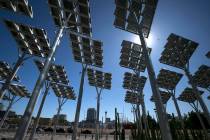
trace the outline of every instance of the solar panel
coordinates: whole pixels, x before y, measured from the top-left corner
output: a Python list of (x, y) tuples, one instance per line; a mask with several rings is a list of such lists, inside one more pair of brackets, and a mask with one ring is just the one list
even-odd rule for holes
[(51, 84), (52, 86), (52, 88), (54, 92), (57, 97), (67, 98), (68, 99), (75, 100), (76, 98), (73, 88), (70, 86), (66, 86), (58, 84)]
[(103, 60), (102, 52), (103, 54), (102, 45), (103, 45), (102, 42), (96, 40), (92, 40), (88, 38), (82, 37), (72, 34), (70, 34), (71, 42), (72, 42), (71, 47), (72, 45), (72, 51), (74, 58), (75, 61), (81, 63), (91, 65), (98, 67), (102, 67), (103, 65), (102, 58)]
[(127, 1), (129, 0), (115, 0), (116, 8), (114, 13), (115, 17), (114, 25), (115, 27), (135, 34), (139, 34), (138, 30), (141, 29), (145, 37), (148, 37), (149, 35), (152, 23), (156, 8), (158, 0), (141, 1), (133, 0)]
[[(193, 90), (193, 89), (188, 87), (186, 88), (185, 88), (183, 92), (182, 92), (178, 98), (178, 100), (185, 102), (192, 103), (194, 103), (197, 99), (196, 94)], [(199, 91), (199, 92), (201, 96), (204, 92), (203, 91)]]
[(48, 0), (48, 2), (51, 12), (51, 14), (53, 18), (56, 25), (61, 27), (67, 19), (70, 13), (72, 14), (71, 17), (67, 23), (67, 25), (69, 28), (70, 26), (72, 30), (91, 36), (92, 32), (91, 21), (90, 15), (90, 11), (89, 0), (77, 0), (79, 1), (73, 0)]
[(202, 88), (206, 88), (206, 89), (210, 87), (210, 67), (206, 65), (201, 65), (197, 71), (195, 73), (193, 77), (193, 81), (197, 86)]
[(29, 5), (27, 0), (0, 0), (0, 8), (2, 8), (10, 10), (14, 12), (17, 12), (28, 16), (32, 18), (33, 17), (33, 13), (32, 6)]
[(162, 88), (170, 90), (174, 90), (176, 87), (176, 86), (181, 79), (183, 75), (184, 74), (182, 74), (172, 71), (164, 69), (161, 69), (157, 77), (157, 82), (159, 87)]
[(206, 55), (206, 57), (210, 59), (210, 50)]
[[(69, 84), (69, 80), (68, 79), (67, 74), (63, 66), (59, 65), (51, 64), (50, 68), (47, 75), (47, 80), (53, 83), (61, 83), (67, 85)], [(42, 69), (43, 71), (44, 66), (44, 62), (38, 61), (40, 60), (36, 60), (34, 61), (41, 73)]]
[[(11, 74), (12, 76), (12, 69), (7, 62), (3, 61), (0, 61), (0, 80), (6, 80)], [(20, 79), (16, 74), (13, 80), (17, 82), (19, 82)]]
[(167, 41), (168, 39), (167, 45), (166, 43), (165, 48), (160, 59), (159, 60), (161, 63), (176, 67), (182, 69), (184, 69), (186, 65), (189, 61), (190, 58), (197, 47), (198, 45), (199, 44), (195, 42), (177, 35), (176, 35), (172, 33), (168, 38)]
[(110, 89), (111, 87), (111, 81), (112, 77), (111, 73), (106, 73), (98, 70), (94, 70), (89, 68), (88, 67), (87, 72), (89, 83), (92, 87), (93, 86), (105, 89)]
[(135, 92), (127, 91), (125, 96), (125, 100), (124, 101), (128, 103), (135, 104), (141, 104), (143, 99), (139, 96), (139, 94)]
[(30, 97), (30, 93), (28, 91), (25, 86), (19, 85), (10, 85), (8, 90), (9, 90), (10, 93), (16, 96), (25, 97)]
[(147, 78), (144, 76), (139, 76), (135, 74), (127, 72), (126, 71), (124, 75), (123, 88), (130, 90), (137, 91), (142, 91), (145, 85)]
[[(137, 71), (139, 71), (144, 72), (146, 68), (146, 63), (145, 58), (143, 54), (143, 49), (141, 45), (137, 44), (134, 43), (129, 41), (123, 40), (123, 41), (121, 45), (122, 46), (120, 60), (120, 66), (131, 69)], [(151, 48), (148, 48), (149, 53), (151, 53)]]
[[(160, 92), (161, 97), (163, 105), (164, 104), (166, 104), (170, 98), (171, 96), (172, 95), (168, 92), (164, 92), (166, 91), (159, 90)], [(155, 101), (155, 99), (153, 95), (150, 100), (153, 102)]]
[(5, 20), (5, 23), (18, 44), (18, 46), (22, 52), (27, 54), (36, 56), (41, 57), (46, 57), (49, 55), (50, 49), (50, 45), (48, 37), (47, 39), (47, 34), (45, 30), (44, 29), (40, 29), (33, 27), (21, 24), (16, 23), (8, 20)]

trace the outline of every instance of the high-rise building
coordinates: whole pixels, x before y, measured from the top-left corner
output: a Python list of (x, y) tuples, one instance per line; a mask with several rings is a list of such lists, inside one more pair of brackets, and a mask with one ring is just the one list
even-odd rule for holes
[(95, 122), (96, 118), (96, 112), (95, 108), (88, 108), (87, 112), (87, 116), (86, 121), (91, 122)]

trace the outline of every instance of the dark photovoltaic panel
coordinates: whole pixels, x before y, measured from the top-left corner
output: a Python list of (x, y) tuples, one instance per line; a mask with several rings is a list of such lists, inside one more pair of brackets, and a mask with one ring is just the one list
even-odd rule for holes
[(141, 100), (142, 100), (138, 94), (138, 93), (133, 92), (129, 91), (127, 91), (125, 96), (125, 100), (124, 101), (128, 103), (135, 104), (141, 104), (142, 103)]
[(114, 13), (115, 17), (114, 26), (123, 30), (125, 30), (132, 33), (138, 34), (138, 28), (141, 29), (145, 37), (148, 37), (149, 35), (152, 23), (156, 8), (158, 0), (148, 0), (144, 1), (136, 0), (115, 0), (116, 8)]
[(112, 77), (111, 73), (107, 73), (97, 70), (89, 69), (88, 67), (87, 72), (89, 83), (92, 87), (93, 86), (105, 89), (111, 89), (111, 81)]
[(193, 77), (193, 81), (197, 86), (202, 88), (206, 88), (206, 89), (210, 87), (210, 67), (205, 65), (201, 65), (198, 70), (199, 71), (196, 71)]
[(57, 97), (67, 98), (68, 99), (75, 100), (76, 98), (73, 88), (71, 86), (67, 86), (56, 84), (52, 84), (52, 88), (54, 92)]
[(16, 96), (25, 97), (30, 97), (30, 93), (28, 91), (25, 86), (19, 85), (10, 85), (8, 90), (9, 90), (10, 93)]
[(198, 45), (199, 44), (195, 42), (177, 35), (176, 35), (172, 33), (168, 38), (167, 40), (168, 40), (167, 44), (164, 46), (165, 48), (160, 59), (159, 60), (161, 63), (176, 67), (182, 69), (184, 68), (189, 61), (190, 58), (197, 47)]
[[(0, 61), (0, 80), (6, 80), (10, 74), (11, 76), (12, 74), (12, 69), (9, 65), (9, 64), (4, 61)], [(18, 76), (16, 74), (13, 80), (17, 82), (20, 80)]]
[[(51, 65), (47, 75), (47, 80), (53, 83), (61, 83), (67, 85), (69, 84), (69, 82), (66, 72), (64, 68), (64, 66), (52, 64)], [(42, 69), (43, 71), (44, 66), (44, 62), (38, 61), (40, 60), (36, 60), (34, 61), (41, 73)]]
[(31, 7), (28, 3), (28, 0), (0, 0), (0, 8), (4, 8), (10, 10), (14, 12), (18, 12), (25, 15), (30, 16), (31, 18), (33, 17), (33, 13), (32, 6)]
[(206, 57), (210, 59), (210, 50), (206, 55)]
[[(161, 100), (162, 98), (162, 103), (165, 104), (167, 103), (171, 96), (172, 95), (168, 92), (167, 92), (160, 90)], [(153, 102), (155, 101), (155, 99), (153, 95), (150, 100)]]
[(74, 58), (75, 61), (78, 62), (89, 65), (92, 65), (98, 67), (102, 67), (103, 65), (102, 59), (103, 59), (102, 53), (103, 53), (102, 47), (103, 43), (99, 41), (95, 40), (91, 40), (88, 38), (82, 37), (72, 34), (70, 34), (71, 42), (72, 42), (71, 47), (72, 45), (72, 51)]
[(72, 28), (71, 29), (74, 31), (79, 32), (86, 35), (91, 36), (92, 32), (91, 24), (90, 9), (89, 4), (89, 0), (48, 0), (48, 2), (51, 12), (52, 18), (53, 16), (54, 21), (57, 26), (61, 26), (64, 25), (65, 19), (66, 21), (70, 13), (72, 14), (71, 17), (67, 23), (68, 23), (67, 26)]
[(182, 74), (168, 70), (164, 69), (161, 69), (157, 77), (158, 86), (161, 88), (167, 89), (169, 90), (173, 90), (177, 87), (176, 86), (181, 79), (183, 75), (184, 74)]
[(140, 76), (137, 75), (132, 73), (127, 72), (126, 71), (124, 75), (123, 88), (134, 91), (140, 91), (138, 92), (142, 91), (145, 85), (147, 78), (143, 76), (138, 77)]
[[(134, 43), (129, 41), (123, 40), (123, 41), (121, 45), (122, 46), (120, 60), (120, 66), (131, 69), (137, 71), (139, 71), (144, 72), (146, 68), (146, 63), (145, 58), (143, 54), (143, 50), (141, 45), (137, 44)], [(148, 48), (148, 52), (151, 53), (151, 48)]]
[[(196, 95), (196, 93), (192, 90), (194, 89), (188, 87), (186, 88), (185, 88), (183, 92), (182, 92), (178, 98), (178, 100), (185, 102), (192, 103), (196, 101), (197, 100)], [(200, 94), (202, 95), (204, 92), (203, 91), (199, 91)]]
[(18, 44), (18, 46), (22, 52), (28, 54), (40, 57), (46, 57), (49, 55), (50, 47), (49, 39), (47, 38), (47, 34), (44, 29), (40, 29), (33, 27), (21, 24), (18, 24), (8, 20), (5, 21), (5, 22), (11, 33), (15, 39)]

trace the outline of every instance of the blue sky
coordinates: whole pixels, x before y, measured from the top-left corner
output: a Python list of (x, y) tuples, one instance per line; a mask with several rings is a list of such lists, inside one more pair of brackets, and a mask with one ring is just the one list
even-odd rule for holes
[[(205, 64), (210, 65), (210, 60), (205, 57), (206, 52), (210, 50), (210, 27), (209, 29), (210, 21), (209, 15), (210, 11), (210, 0), (202, 0), (199, 2), (195, 0), (159, 0), (158, 6), (156, 12), (151, 31), (148, 44), (152, 49), (151, 57), (157, 75), (161, 68), (166, 68), (178, 72), (183, 73), (181, 70), (159, 63), (160, 55), (166, 42), (166, 40), (170, 33), (174, 33), (190, 39), (199, 43), (199, 46), (193, 55), (190, 61), (190, 70), (193, 74), (201, 64)], [(114, 107), (118, 108), (118, 111), (122, 113), (124, 112), (124, 116), (131, 120), (133, 117), (131, 113), (131, 105), (124, 102), (124, 96), (126, 91), (122, 87), (123, 78), (124, 72), (132, 70), (120, 67), (119, 65), (121, 45), (122, 40), (126, 40), (138, 42), (138, 37), (134, 35), (118, 29), (113, 26), (115, 5), (113, 0), (90, 0), (91, 6), (91, 12), (93, 32), (93, 38), (103, 42), (103, 47), (104, 65), (102, 71), (113, 73), (112, 90), (104, 90), (102, 95), (100, 117), (104, 116), (104, 112), (107, 111), (109, 117), (114, 118)], [(10, 19), (20, 23), (24, 23), (46, 29), (52, 45), (56, 29), (49, 12), (49, 8), (46, 0), (29, 0), (29, 2), (33, 7), (34, 17), (33, 19), (1, 9), (0, 12), (0, 60), (6, 61), (11, 65), (17, 60), (17, 44), (6, 27), (3, 22), (4, 19)], [(72, 55), (69, 39), (67, 33), (63, 38), (59, 48), (57, 49), (56, 56), (56, 64), (64, 65), (68, 75), (71, 85), (73, 86), (76, 93), (78, 95), (79, 84), (80, 80), (81, 64), (74, 61)], [(31, 58), (30, 60), (25, 62), (23, 67), (19, 70), (18, 74), (21, 78), (21, 83), (27, 87), (31, 92), (38, 77), (39, 72)], [(85, 80), (83, 101), (82, 103), (80, 119), (84, 119), (88, 107), (96, 107), (96, 93), (95, 88), (88, 85), (88, 81), (86, 76)], [(52, 117), (56, 112), (57, 106), (57, 100), (52, 90), (50, 94), (47, 98), (43, 110), (42, 117)], [(76, 101), (68, 101), (64, 106), (61, 113), (68, 114), (68, 121), (73, 121), (76, 107)], [(154, 104), (149, 100), (152, 93), (150, 87), (149, 81), (148, 79), (144, 89), (146, 108), (153, 115)], [(16, 111), (19, 115), (23, 113), (28, 100), (24, 99), (16, 104), (12, 109)], [(177, 87), (177, 96), (182, 92), (184, 88), (188, 86), (186, 77), (184, 76)], [(178, 102), (182, 113), (185, 113), (192, 110), (190, 106), (182, 102)], [(167, 105), (167, 109), (168, 113), (176, 113), (172, 100), (170, 100)], [(203, 97), (210, 110), (210, 102), (205, 98), (210, 94), (206, 91)], [(34, 114), (38, 111), (36, 106)], [(147, 72), (141, 74), (147, 76)], [(40, 102), (40, 97), (37, 106)]]

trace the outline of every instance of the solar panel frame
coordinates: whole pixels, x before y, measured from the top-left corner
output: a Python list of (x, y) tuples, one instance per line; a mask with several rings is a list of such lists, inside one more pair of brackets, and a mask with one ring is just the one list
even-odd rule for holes
[(201, 65), (195, 73), (192, 78), (194, 83), (199, 87), (204, 88), (206, 89), (210, 87), (210, 67), (206, 65)]
[[(143, 53), (143, 49), (141, 45), (134, 43), (129, 41), (123, 40), (121, 46), (122, 46), (120, 60), (120, 66), (131, 69), (135, 71), (137, 71), (144, 72), (146, 68), (146, 61)], [(151, 48), (148, 48), (149, 55), (151, 52)]]
[[(50, 68), (47, 74), (47, 80), (51, 82), (52, 83), (59, 83), (63, 84), (68, 85), (69, 83), (68, 77), (66, 72), (64, 66), (53, 64), (51, 64)], [(34, 60), (34, 61), (40, 72), (43, 70), (44, 66), (44, 62), (42, 62), (38, 60)]]
[[(12, 69), (8, 63), (4, 61), (0, 61), (0, 80), (6, 80), (9, 76), (10, 75), (11, 75), (13, 70)], [(20, 79), (16, 74), (13, 79), (14, 81), (19, 82), (20, 80)]]
[(88, 79), (90, 86), (93, 86), (98, 87), (104, 89), (111, 89), (111, 83), (112, 77), (111, 73), (107, 73), (97, 70), (89, 68), (87, 70)]
[[(139, 34), (138, 30), (141, 29), (145, 37), (147, 38), (149, 35), (152, 23), (157, 5), (158, 0), (150, 0), (150, 2), (144, 1), (145, 2), (141, 1), (131, 0), (132, 1), (124, 0), (125, 1), (119, 0), (115, 0), (115, 4), (116, 6), (114, 14), (115, 16), (114, 26), (117, 28), (130, 32), (135, 34)], [(135, 21), (137, 20), (133, 17), (136, 17), (138, 21)], [(134, 12), (135, 14), (137, 16), (134, 16)]]
[(187, 64), (188, 63), (190, 58), (194, 52), (198, 45), (199, 44), (193, 41), (177, 35), (173, 33), (167, 38), (168, 41), (164, 47), (165, 48), (161, 55), (160, 60), (159, 58), (160, 63), (166, 64), (168, 65), (182, 69), (184, 69)]
[(19, 85), (11, 85), (13, 84), (9, 85), (9, 89), (8, 87), (9, 92), (15, 96), (25, 97), (29, 98), (30, 97), (30, 93), (28, 91), (25, 86)]
[[(161, 97), (162, 102), (163, 104), (167, 104), (167, 103), (170, 98), (172, 93), (167, 92), (162, 90), (159, 90)], [(155, 99), (153, 95), (152, 95), (150, 100), (153, 102), (155, 101)]]
[[(184, 89), (184, 90), (177, 99), (184, 102), (193, 103), (197, 100), (196, 93), (192, 90), (194, 89), (188, 87)], [(199, 92), (201, 96), (204, 92), (203, 91), (199, 91)]]
[(71, 46), (73, 55), (75, 61), (80, 63), (95, 66), (101, 68), (103, 65), (103, 57), (102, 53), (103, 53), (102, 47), (103, 43), (97, 40), (93, 40), (85, 37), (82, 37), (78, 35), (70, 34), (70, 38), (72, 38), (71, 42)]
[(157, 77), (157, 82), (159, 87), (162, 88), (169, 90), (174, 90), (181, 79), (183, 75), (184, 74), (182, 74), (172, 71), (164, 69), (161, 69)]
[(142, 92), (146, 82), (147, 78), (144, 76), (140, 76), (140, 78), (137, 74), (129, 73), (131, 72), (126, 72), (124, 73), (123, 88), (126, 89), (134, 91)]
[(67, 98), (68, 99), (75, 100), (76, 98), (73, 88), (73, 87), (66, 85), (66, 86), (58, 84), (51, 84), (52, 88), (54, 92), (57, 97)]
[(24, 15), (26, 15), (32, 18), (33, 18), (33, 11), (32, 6), (29, 5), (27, 0), (0, 0), (0, 8), (3, 8), (11, 11), (20, 13)]
[(39, 29), (34, 27), (21, 24), (17, 23), (7, 20), (5, 20), (5, 23), (9, 30), (16, 41), (18, 45), (18, 46), (22, 52), (27, 54), (32, 55), (39, 57), (43, 57), (44, 58), (48, 56), (50, 51), (50, 45), (48, 37), (47, 39), (47, 34), (45, 30), (43, 29)]
[(92, 34), (91, 19), (90, 15), (90, 11), (89, 0), (77, 0), (79, 1), (73, 0), (60, 0), (62, 1), (56, 0), (57, 1), (48, 0), (48, 4), (51, 10), (51, 16), (52, 16), (55, 23), (55, 25), (60, 27), (63, 26), (68, 17), (71, 12), (72, 14), (67, 24), (68, 27), (72, 27), (72, 31), (73, 30), (77, 32), (80, 32), (89, 36), (93, 35)]
[(140, 105), (138, 104), (142, 104), (142, 100), (143, 100), (139, 95), (139, 94), (135, 92), (127, 91), (125, 97), (124, 101), (128, 103)]

